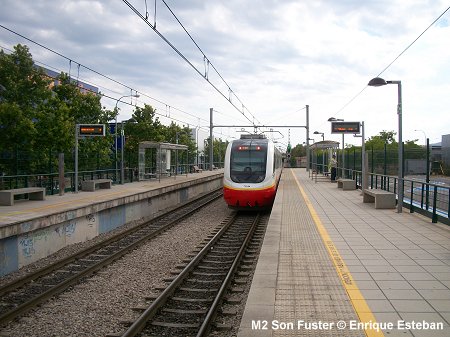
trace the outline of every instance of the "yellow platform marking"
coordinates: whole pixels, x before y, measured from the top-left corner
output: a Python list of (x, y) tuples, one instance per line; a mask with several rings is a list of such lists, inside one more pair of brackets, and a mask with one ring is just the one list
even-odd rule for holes
[[(98, 202), (104, 202), (109, 200), (103, 200), (103, 197), (107, 197), (116, 195), (123, 194), (123, 192), (132, 191), (129, 189), (122, 189), (122, 190), (118, 192), (114, 192), (100, 195), (99, 196), (91, 195), (84, 198), (73, 199), (68, 201), (55, 203), (53, 204), (37, 207), (31, 208), (25, 209), (27, 210), (16, 211), (0, 214), (0, 218), (6, 217), (14, 215), (23, 214), (29, 213), (42, 210), (54, 208), (57, 208), (64, 205), (73, 204), (83, 201), (88, 200), (92, 200), (93, 197), (96, 197), (100, 199)], [(127, 195), (123, 195), (123, 197), (129, 196)], [(90, 205), (91, 204), (87, 204), (86, 206)]]
[[(375, 326), (376, 319), (373, 314), (363, 296), (344, 261), (340, 255), (337, 249), (320, 219), (312, 204), (304, 190), (300, 184), (292, 169), (290, 169), (303, 198), (315, 223), (321, 237), (334, 264), (336, 270), (348, 295), (353, 307), (359, 318), (360, 322), (364, 323), (366, 327)], [(384, 336), (382, 331), (368, 328), (365, 331), (366, 336), (371, 337), (380, 337)]]

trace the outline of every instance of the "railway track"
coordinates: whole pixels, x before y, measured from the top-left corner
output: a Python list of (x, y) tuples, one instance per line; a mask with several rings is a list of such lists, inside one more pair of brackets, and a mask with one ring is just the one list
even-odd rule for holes
[(142, 312), (139, 317), (129, 325), (128, 329), (122, 334), (111, 334), (107, 336), (120, 336), (124, 337), (139, 336), (169, 336), (186, 337), (194, 336), (198, 337), (207, 335), (213, 326), (214, 320), (219, 310), (224, 302), (232, 301), (227, 294), (244, 256), (250, 250), (250, 255), (256, 258), (253, 248), (249, 246), (255, 233), (262, 239), (267, 221), (267, 217), (260, 214), (233, 213), (231, 217), (226, 220), (223, 226), (172, 281), (147, 307), (136, 308)]
[(10, 321), (75, 284), (130, 252), (148, 240), (160, 234), (222, 195), (220, 189), (173, 209), (169, 213), (163, 214), (148, 222), (132, 228), (75, 254), (15, 281), (0, 287), (0, 326)]

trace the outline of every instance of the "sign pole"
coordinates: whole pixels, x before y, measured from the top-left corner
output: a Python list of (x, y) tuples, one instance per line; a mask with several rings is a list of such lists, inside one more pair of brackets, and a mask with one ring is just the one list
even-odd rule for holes
[(75, 187), (75, 193), (78, 193), (78, 138), (79, 128), (79, 124), (76, 124), (75, 129), (75, 163), (74, 167), (75, 173), (74, 181)]

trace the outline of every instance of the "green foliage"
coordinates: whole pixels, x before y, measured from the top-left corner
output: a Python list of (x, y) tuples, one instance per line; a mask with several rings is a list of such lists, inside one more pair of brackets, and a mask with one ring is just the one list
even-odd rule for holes
[[(8, 175), (23, 174), (39, 174), (57, 171), (57, 160), (59, 151), (65, 153), (66, 171), (73, 170), (74, 159), (73, 154), (75, 138), (75, 124), (89, 123), (96, 124), (107, 124), (116, 118), (118, 111), (111, 111), (101, 107), (101, 95), (81, 92), (74, 80), (64, 73), (60, 74), (57, 79), (52, 79), (47, 76), (42, 68), (35, 66), (28, 47), (20, 44), (14, 47), (14, 52), (9, 55), (0, 50), (0, 172), (4, 172)], [(188, 145), (189, 155), (191, 163), (196, 154), (196, 145), (190, 136), (190, 128), (181, 127), (173, 123), (169, 126), (163, 126), (155, 115), (155, 110), (148, 104), (142, 108), (136, 107), (131, 119), (123, 124), (126, 137), (125, 155), (126, 167), (136, 167), (138, 160), (138, 144), (143, 141), (166, 142)], [(106, 137), (90, 137), (79, 139), (79, 171), (91, 170), (115, 167), (115, 157), (120, 158), (120, 154), (115, 154), (113, 146), (115, 135), (111, 135), (107, 127)], [(220, 140), (215, 140), (215, 157), (223, 160), (226, 144)], [(117, 131), (121, 130), (120, 123)], [(186, 163), (187, 159), (181, 158)]]
[[(16, 165), (14, 169), (3, 162), (0, 166), (0, 170), (8, 174), (27, 173), (42, 173), (46, 171), (56, 169), (57, 161), (57, 152), (66, 152), (66, 167), (71, 168), (73, 162), (71, 153), (74, 146), (75, 123), (106, 123), (113, 118), (112, 112), (102, 109), (100, 102), (100, 96), (93, 94), (83, 94), (65, 73), (58, 77), (59, 84), (51, 87), (53, 80), (46, 76), (42, 68), (35, 66), (27, 46), (16, 45), (12, 54), (0, 53), (0, 83), (5, 89), (0, 92), (0, 127), (2, 131), (0, 137), (0, 152), (3, 157), (11, 158), (16, 157)], [(88, 159), (94, 158), (97, 165), (110, 165), (112, 137), (100, 137), (95, 139), (80, 141), (80, 170), (90, 168), (91, 164)], [(26, 161), (21, 162), (21, 168), (17, 167), (19, 153), (25, 154)]]
[[(226, 149), (228, 145), (229, 141), (224, 141), (220, 138), (213, 138), (213, 160), (215, 164), (219, 163), (223, 163), (224, 161)], [(208, 137), (206, 141), (205, 148), (204, 147), (205, 159), (206, 163), (210, 163), (210, 138)]]
[(382, 130), (378, 135), (371, 137), (365, 142), (366, 149), (383, 150), (386, 144), (387, 149), (394, 149), (398, 147), (398, 143), (396, 142), (395, 137), (396, 133), (394, 131), (390, 131)]

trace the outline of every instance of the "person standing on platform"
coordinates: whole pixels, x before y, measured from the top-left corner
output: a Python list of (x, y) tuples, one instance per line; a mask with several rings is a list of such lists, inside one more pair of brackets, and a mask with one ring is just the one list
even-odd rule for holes
[(333, 153), (331, 160), (330, 159), (331, 173), (331, 182), (335, 182), (336, 178), (337, 168), (337, 162), (336, 157)]

